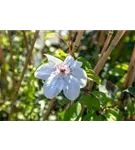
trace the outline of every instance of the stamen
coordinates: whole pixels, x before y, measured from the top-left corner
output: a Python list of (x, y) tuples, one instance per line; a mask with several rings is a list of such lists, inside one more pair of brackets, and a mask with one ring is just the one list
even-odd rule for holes
[(57, 67), (57, 74), (65, 75), (70, 73), (70, 68), (66, 65), (62, 63), (63, 64), (59, 64)]

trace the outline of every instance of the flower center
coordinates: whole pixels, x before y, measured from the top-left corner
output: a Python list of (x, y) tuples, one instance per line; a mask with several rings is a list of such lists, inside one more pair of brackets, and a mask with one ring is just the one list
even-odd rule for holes
[(61, 72), (63, 73), (67, 70), (65, 68), (61, 68), (60, 71)]
[(61, 65), (60, 63), (57, 67), (56, 65), (56, 70), (57, 74), (62, 75), (66, 75), (70, 73), (70, 68), (66, 65), (63, 63)]

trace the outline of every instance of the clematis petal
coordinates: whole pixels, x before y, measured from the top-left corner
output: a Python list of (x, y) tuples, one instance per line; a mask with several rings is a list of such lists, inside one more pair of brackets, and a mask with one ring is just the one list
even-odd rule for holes
[(47, 79), (50, 75), (52, 73), (53, 69), (52, 64), (51, 66), (48, 62), (47, 64), (44, 64), (39, 67), (38, 68), (34, 74), (35, 77), (43, 80)]
[(59, 59), (53, 56), (46, 54), (45, 55), (47, 58), (49, 63), (53, 65), (62, 63), (62, 60)]
[(76, 78), (77, 78), (80, 83), (80, 88), (84, 88), (87, 84), (87, 75), (85, 71), (81, 68), (78, 68), (76, 67), (72, 69), (72, 75)]
[(68, 65), (69, 67), (73, 65), (74, 63), (74, 58), (70, 55), (68, 55), (64, 61), (64, 64)]
[(79, 96), (80, 90), (80, 84), (78, 80), (74, 77), (72, 76), (67, 77), (69, 78), (65, 78), (65, 85), (63, 91), (65, 96), (70, 100), (74, 100)]
[(52, 75), (51, 75), (44, 84), (43, 89), (44, 94), (47, 98), (51, 99), (57, 96), (61, 91), (63, 89), (64, 83), (63, 79), (59, 77)]
[(82, 66), (82, 62), (76, 61), (75, 61), (73, 65), (72, 64), (71, 68), (80, 68)]

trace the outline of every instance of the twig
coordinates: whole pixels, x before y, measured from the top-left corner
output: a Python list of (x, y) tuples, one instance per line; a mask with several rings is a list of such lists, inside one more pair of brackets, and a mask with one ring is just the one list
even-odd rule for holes
[(23, 32), (24, 39), (25, 45), (27, 49), (28, 53), (29, 51), (28, 41), (27, 38), (26, 33), (23, 29), (22, 33)]
[(8, 31), (8, 34), (10, 46), (11, 60), (12, 74), (12, 78), (13, 86), (12, 86), (14, 89), (15, 85), (15, 62), (13, 58), (14, 55), (13, 48), (11, 35), (11, 31)]
[(105, 31), (103, 29), (101, 32), (100, 30), (99, 41), (98, 39), (99, 46), (103, 46), (103, 45), (105, 42)]
[(108, 46), (112, 37), (113, 33), (113, 31), (111, 29), (108, 33), (108, 35), (104, 45), (101, 51), (101, 56), (99, 57), (102, 57)]
[(74, 31), (69, 31), (70, 35), (69, 33), (69, 42), (71, 47), (72, 47), (74, 42), (75, 42), (77, 34), (78, 34), (77, 30), (72, 30)]
[[(24, 41), (27, 51), (27, 56), (29, 52), (29, 47), (28, 40), (26, 34), (27, 33), (23, 30)], [(29, 58), (29, 64), (31, 64), (31, 60)]]
[[(98, 75), (103, 68), (103, 67), (107, 60), (109, 55), (110, 55), (112, 51), (118, 43), (126, 31), (124, 30), (122, 31), (118, 31), (111, 43), (106, 52), (104, 52), (103, 56), (100, 58), (96, 65), (94, 69), (95, 73)], [(88, 85), (88, 89), (91, 90), (93, 86), (93, 82), (90, 82)]]
[(71, 48), (68, 42), (63, 39), (60, 35), (56, 34), (56, 36), (62, 40), (68, 47), (70, 55), (71, 54), (72, 54)]
[(43, 118), (45, 120), (47, 120), (48, 116), (49, 116), (52, 109), (55, 103), (55, 99), (51, 99), (49, 103), (49, 106)]
[(102, 69), (104, 65), (107, 60), (109, 55), (110, 55), (112, 51), (118, 43), (124, 34), (125, 33), (125, 29), (124, 31), (118, 31), (116, 35), (112, 41), (106, 52), (105, 52), (103, 56), (98, 62), (94, 69), (94, 70), (96, 73), (98, 75)]
[(73, 54), (78, 47), (79, 47), (80, 43), (81, 40), (84, 32), (84, 30), (80, 30), (82, 31), (78, 31), (78, 33), (76, 37), (75, 41), (73, 45), (72, 54), (73, 56)]
[(124, 85), (124, 88), (129, 88), (132, 84), (135, 78), (135, 44), (134, 47), (133, 51), (129, 65), (127, 74)]
[(34, 46), (39, 33), (39, 31), (36, 31), (34, 37), (32, 45), (30, 51), (29, 49), (29, 53), (28, 53), (24, 67), (19, 80), (17, 86), (16, 86), (13, 100), (11, 104), (11, 109), (10, 114), (12, 114), (13, 107), (17, 97), (21, 84), (24, 77), (25, 72), (27, 69), (29, 63), (30, 57), (31, 57)]

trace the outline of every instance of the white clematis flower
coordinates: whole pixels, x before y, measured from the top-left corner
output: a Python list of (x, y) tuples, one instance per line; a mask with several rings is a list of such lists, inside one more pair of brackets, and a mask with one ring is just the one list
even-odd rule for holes
[(74, 100), (78, 97), (80, 92), (80, 88), (82, 88), (86, 86), (87, 82), (87, 75), (85, 71), (81, 68), (82, 64), (82, 62), (76, 61), (74, 59), (71, 55), (68, 55), (64, 61), (64, 62), (61, 60), (53, 56), (46, 54), (46, 56), (48, 59), (48, 63), (46, 64), (41, 65), (36, 71), (34, 75), (35, 75), (35, 77), (47, 81), (44, 83), (43, 90), (44, 94), (47, 98), (51, 99), (55, 97), (63, 90), (64, 95), (70, 100)]

